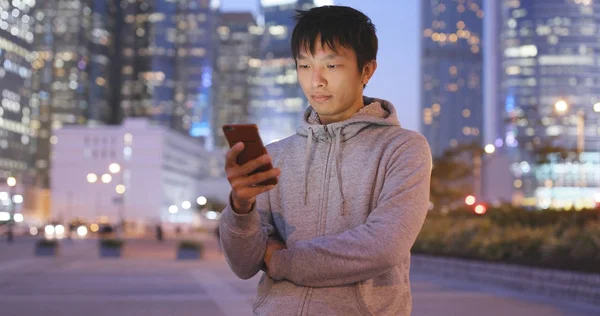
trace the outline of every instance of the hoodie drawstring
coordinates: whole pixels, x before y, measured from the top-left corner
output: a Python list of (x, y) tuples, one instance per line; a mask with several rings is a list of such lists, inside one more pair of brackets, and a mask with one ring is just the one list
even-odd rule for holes
[(345, 201), (342, 188), (341, 167), (341, 152), (340, 148), (342, 128), (341, 126), (340, 128), (336, 130), (336, 135), (335, 146), (334, 150), (335, 164), (336, 176), (338, 184), (338, 187), (341, 199), (341, 215), (344, 216), (345, 214)]
[(308, 134), (307, 145), (305, 153), (305, 162), (304, 193), (304, 205), (308, 204), (307, 203), (308, 181), (309, 166), (309, 162), (311, 150), (313, 139), (313, 132), (312, 127), (308, 127)]
[[(342, 188), (343, 186), (341, 174), (341, 152), (340, 148), (341, 140), (342, 136), (341, 136), (343, 127), (336, 130), (335, 137), (334, 155), (335, 169), (339, 193), (341, 198), (341, 208), (340, 212), (343, 217), (345, 214), (345, 200)], [(310, 127), (308, 127), (308, 133), (307, 146), (305, 152), (304, 192), (304, 205), (307, 205), (308, 184), (309, 162), (313, 139), (313, 129)]]

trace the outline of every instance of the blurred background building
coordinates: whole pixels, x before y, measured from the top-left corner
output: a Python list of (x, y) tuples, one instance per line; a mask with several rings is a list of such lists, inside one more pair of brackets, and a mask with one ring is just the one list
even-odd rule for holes
[(30, 106), (31, 88), (31, 62), (33, 55), (33, 28), (34, 20), (32, 15), (32, 6), (26, 2), (15, 7), (3, 1), (0, 5), (0, 89), (1, 95), (0, 118), (0, 171), (3, 178), (13, 175), (26, 176), (32, 176), (31, 163), (32, 143), (35, 138), (35, 132), (29, 127), (33, 112)]
[(31, 127), (36, 131), (37, 136), (35, 166), (37, 170), (37, 185), (42, 188), (49, 188), (49, 158), (53, 131), (59, 129), (64, 125), (102, 125), (114, 120), (114, 110), (111, 104), (114, 88), (111, 84), (111, 60), (114, 56), (113, 39), (115, 21), (114, 14), (116, 7), (114, 1), (86, 0), (56, 0), (54, 1), (37, 1), (35, 13), (31, 19), (35, 24), (34, 57), (32, 63), (33, 71), (31, 104), (34, 109)]
[(255, 17), (249, 12), (226, 12), (219, 15), (219, 24), (217, 31), (219, 37), (218, 50), (215, 67), (215, 75), (219, 84), (215, 86), (215, 100), (213, 104), (213, 122), (215, 141), (215, 147), (220, 148), (229, 146), (221, 128), (224, 124), (249, 123), (250, 97), (250, 79), (256, 76), (258, 60), (258, 45), (263, 28), (258, 26)]
[(509, 148), (513, 148), (514, 163), (511, 169), (515, 177), (514, 186), (518, 203), (538, 207), (576, 208), (593, 207), (600, 188), (600, 91), (599, 33), (600, 23), (597, 17), (600, 10), (600, 2), (585, 0), (546, 0), (514, 1), (506, 0), (501, 2), (501, 60), (500, 105), (505, 123), (504, 141)]
[[(22, 198), (15, 199), (16, 193), (20, 196), (34, 185), (36, 174), (34, 162), (36, 136), (37, 132), (32, 126), (33, 119), (36, 115), (38, 109), (32, 101), (32, 74), (31, 63), (34, 56), (34, 9), (35, 1), (21, 1), (11, 4), (7, 1), (0, 1), (0, 131), (0, 211), (20, 211), (33, 205), (33, 199), (26, 200), (26, 205), (22, 204)], [(11, 176), (16, 180), (12, 187), (8, 186), (7, 180)]]
[(85, 126), (67, 126), (55, 132), (56, 142), (53, 147), (52, 190), (52, 202), (53, 218), (61, 223), (78, 217), (88, 223), (106, 222), (115, 225), (125, 222), (134, 231), (142, 231), (147, 227), (161, 223), (167, 226), (190, 225), (197, 220), (198, 197), (226, 199), (228, 183), (222, 176), (224, 165), (222, 151), (209, 152), (197, 141), (162, 125), (153, 124), (149, 118), (129, 118), (121, 125), (89, 128)]
[(217, 20), (218, 1), (199, 1), (195, 0), (171, 1), (129, 1), (121, 0), (120, 7), (124, 12), (125, 21), (121, 35), (123, 39), (122, 54), (122, 84), (120, 104), (125, 117), (149, 117), (156, 123), (200, 139), (208, 149), (212, 147), (211, 114), (214, 54), (216, 41), (215, 32)]
[(295, 22), (293, 18), (296, 14), (296, 10), (306, 10), (316, 6), (329, 5), (334, 1), (320, 0), (261, 0), (261, 11), (264, 24), (264, 32), (261, 40), (259, 60), (253, 63), (253, 67), (257, 68), (258, 72), (252, 81), (251, 119), (259, 126), (262, 139), (267, 143), (293, 135), (304, 110), (309, 105), (298, 83), (296, 73), (296, 66), (291, 53), (290, 42)]
[(476, 143), (483, 146), (483, 31), (483, 0), (430, 0), (422, 2), (421, 23), (422, 36), (421, 47), (421, 82), (422, 132), (428, 139), (434, 156), (440, 156), (448, 148), (455, 147), (459, 144)]

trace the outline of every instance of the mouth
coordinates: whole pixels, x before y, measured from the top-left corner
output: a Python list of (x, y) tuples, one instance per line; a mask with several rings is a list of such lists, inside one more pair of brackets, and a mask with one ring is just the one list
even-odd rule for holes
[(311, 99), (319, 103), (325, 102), (326, 101), (330, 99), (331, 99), (332, 96), (322, 95), (311, 95)]

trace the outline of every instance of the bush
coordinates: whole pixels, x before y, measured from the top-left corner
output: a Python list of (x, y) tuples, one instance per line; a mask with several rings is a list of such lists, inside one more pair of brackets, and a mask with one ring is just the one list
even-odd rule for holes
[(179, 243), (179, 248), (182, 249), (194, 250), (201, 251), (203, 248), (203, 244), (200, 242), (188, 240), (184, 240)]
[(38, 241), (37, 242), (37, 246), (40, 247), (47, 247), (51, 248), (56, 247), (58, 246), (58, 242), (57, 240), (49, 239), (42, 239)]
[(100, 245), (101, 247), (116, 248), (120, 248), (123, 246), (124, 242), (123, 240), (118, 239), (114, 239), (110, 238), (112, 239), (104, 239), (100, 240)]
[(528, 211), (520, 209), (490, 209), (483, 217), (464, 210), (445, 214), (430, 214), (426, 220), (412, 250), (416, 253), (457, 257), (463, 258), (531, 265), (543, 267), (595, 272), (600, 272), (600, 220), (598, 220), (598, 212), (584, 211), (579, 212), (537, 211)]

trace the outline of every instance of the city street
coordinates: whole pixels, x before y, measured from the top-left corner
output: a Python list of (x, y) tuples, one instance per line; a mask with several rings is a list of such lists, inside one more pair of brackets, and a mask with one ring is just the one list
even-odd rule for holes
[[(198, 236), (205, 241), (207, 250), (203, 259), (198, 261), (178, 261), (174, 259), (177, 240), (167, 240), (161, 243), (151, 239), (128, 240), (123, 259), (99, 259), (95, 240), (62, 240), (61, 255), (56, 258), (33, 258), (34, 239), (18, 238), (16, 243), (8, 245), (4, 239), (0, 244), (0, 303), (3, 316), (42, 315), (230, 315), (250, 315), (258, 276), (248, 281), (238, 280), (229, 270), (212, 236)], [(414, 305), (413, 315), (590, 315), (600, 315), (600, 307), (579, 305), (488, 287), (478, 284), (436, 278), (414, 272), (412, 277)]]

